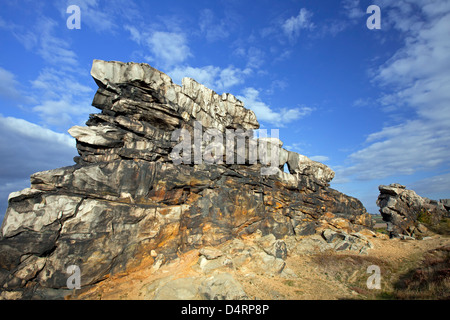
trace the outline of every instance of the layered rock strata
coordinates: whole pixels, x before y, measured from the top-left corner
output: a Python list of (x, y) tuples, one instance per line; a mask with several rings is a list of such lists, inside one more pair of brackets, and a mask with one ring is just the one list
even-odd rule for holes
[[(92, 104), (102, 112), (91, 115), (85, 127), (75, 126), (68, 131), (76, 139), (79, 156), (75, 158), (76, 165), (32, 174), (30, 188), (10, 194), (9, 205), (1, 230), (0, 247), (0, 287), (4, 296), (12, 296), (24, 299), (61, 298), (69, 293), (67, 268), (74, 265), (79, 267), (82, 288), (87, 288), (115, 274), (150, 263), (156, 264), (174, 259), (181, 253), (208, 246), (213, 247), (234, 239), (257, 232), (279, 238), (321, 234), (324, 226), (350, 233), (372, 226), (372, 221), (360, 201), (328, 187), (335, 173), (325, 165), (284, 149), (280, 140), (273, 138), (255, 139), (252, 131), (260, 127), (254, 113), (231, 94), (220, 95), (189, 78), (183, 79), (182, 86), (174, 84), (168, 76), (146, 64), (94, 60), (91, 73), (99, 87)], [(224, 145), (230, 132), (244, 135), (245, 149), (234, 146), (222, 154), (217, 152)], [(251, 160), (252, 146), (256, 147), (260, 159)], [(193, 140), (178, 139), (184, 133), (189, 133)], [(338, 240), (350, 242), (344, 249), (353, 245), (345, 235)], [(194, 143), (196, 135), (201, 137), (199, 145)], [(271, 169), (269, 174), (262, 174), (262, 169)], [(290, 173), (281, 170), (286, 163)], [(196, 155), (202, 155), (201, 162)]]
[(404, 185), (394, 183), (387, 186), (383, 185), (379, 185), (380, 194), (377, 200), (377, 204), (380, 208), (380, 212), (383, 218), (387, 223), (387, 228), (391, 237), (410, 238), (422, 237), (426, 233), (427, 229), (423, 224), (434, 225), (438, 223), (447, 213), (443, 203), (417, 195), (415, 191), (406, 189)]

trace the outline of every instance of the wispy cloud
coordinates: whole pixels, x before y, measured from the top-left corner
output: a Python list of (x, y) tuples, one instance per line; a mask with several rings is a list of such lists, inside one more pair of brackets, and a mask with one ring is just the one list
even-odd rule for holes
[(31, 110), (38, 114), (43, 124), (50, 125), (59, 128), (64, 131), (73, 125), (79, 125), (85, 122), (87, 115), (95, 110), (91, 105), (92, 95), (96, 92), (92, 89), (84, 84), (70, 72), (53, 68), (44, 68), (39, 74), (37, 78), (31, 82), (31, 92), (36, 102)]
[(13, 23), (8, 23), (3, 27), (10, 31), (15, 37), (27, 50), (35, 52), (49, 64), (56, 65), (67, 68), (70, 68), (78, 64), (76, 53), (70, 49), (70, 45), (67, 41), (56, 35), (56, 29), (60, 27), (56, 21), (50, 18), (42, 16), (36, 20), (36, 24), (34, 28), (28, 28), (23, 26), (19, 26)]
[(162, 63), (165, 67), (169, 67), (183, 62), (189, 57), (192, 56), (191, 52), (184, 34), (169, 32), (157, 31), (153, 33), (146, 39), (146, 43), (150, 50), (152, 54), (150, 61), (157, 61)]
[(61, 1), (55, 1), (54, 4), (60, 11), (62, 18), (67, 19), (68, 15), (66, 12), (67, 7), (71, 5), (76, 5), (80, 8), (81, 16), (81, 27), (82, 29), (87, 27), (95, 32), (103, 34), (108, 33), (117, 33), (122, 26), (122, 22), (130, 23), (138, 20), (142, 20), (142, 16), (138, 6), (134, 1), (128, 0), (124, 6), (124, 3), (118, 0), (67, 0), (63, 6)]
[(330, 160), (331, 159), (327, 156), (319, 155), (315, 155), (317, 156), (311, 156), (310, 159), (314, 161), (321, 162), (326, 162)]
[[(404, 1), (383, 1), (384, 8), (402, 8), (396, 11), (396, 17), (412, 23), (420, 16), (422, 28), (408, 27), (403, 23), (390, 23), (396, 30), (407, 35), (404, 45), (385, 63), (376, 70), (374, 75), (375, 83), (385, 92), (379, 102), (391, 113), (398, 113), (396, 118), (402, 120), (395, 124), (385, 125), (381, 131), (370, 134), (366, 140), (365, 147), (349, 156), (353, 164), (342, 171), (345, 176), (353, 175), (361, 179), (373, 179), (399, 175), (409, 175), (419, 171), (436, 169), (442, 167), (448, 169), (450, 154), (450, 103), (450, 61), (448, 53), (450, 46), (450, 38), (446, 35), (450, 34), (450, 7), (446, 1), (435, 1), (438, 7), (447, 11), (437, 11), (427, 6), (417, 6), (423, 2), (418, 0), (412, 8), (412, 3)], [(407, 117), (404, 110), (409, 110)], [(413, 9), (418, 10), (411, 15)]]
[(444, 193), (446, 198), (448, 198), (448, 193), (450, 189), (450, 173), (446, 173), (434, 176), (428, 178), (422, 179), (411, 184), (411, 188), (419, 194), (433, 194)]
[(12, 117), (5, 117), (0, 115), (0, 210), (0, 221), (5, 212), (9, 193), (26, 188), (30, 186), (29, 177), (33, 173), (74, 164), (73, 157), (77, 155), (75, 144), (75, 140), (67, 134), (58, 133), (51, 130), (29, 122), (25, 120)]
[(243, 95), (236, 97), (243, 101), (246, 107), (254, 111), (259, 121), (263, 121), (283, 128), (286, 124), (302, 118), (307, 116), (311, 114), (314, 109), (309, 107), (287, 108), (282, 108), (276, 111), (260, 99), (258, 90), (250, 87), (243, 90)]
[(353, 21), (355, 20), (359, 20), (366, 15), (366, 11), (362, 9), (360, 2), (360, 0), (343, 0), (342, 3), (342, 9), (344, 13), (349, 19)]
[(181, 78), (188, 77), (193, 78), (198, 82), (220, 93), (224, 91), (228, 90), (232, 87), (243, 83), (246, 77), (251, 73), (251, 69), (243, 69), (237, 68), (231, 65), (225, 68), (210, 65), (202, 67), (182, 66), (177, 66), (167, 72), (174, 82), (181, 84)]
[(264, 63), (266, 54), (263, 50), (254, 46), (246, 47), (241, 46), (234, 50), (234, 54), (238, 57), (247, 60), (246, 67), (247, 68), (254, 70), (260, 69), (261, 67)]
[(144, 30), (132, 25), (125, 25), (124, 29), (130, 33), (130, 38), (139, 45), (143, 47), (150, 52), (144, 55), (147, 61), (160, 68), (168, 69), (185, 62), (188, 58), (193, 56), (185, 34), (178, 31)]
[(199, 23), (201, 33), (204, 34), (205, 38), (210, 42), (214, 42), (216, 41), (225, 39), (229, 37), (233, 24), (227, 17), (220, 19), (216, 17), (212, 10), (208, 9), (203, 9), (200, 14)]
[(75, 144), (75, 140), (67, 134), (58, 133), (25, 120), (12, 117), (5, 117), (0, 114), (0, 156), (2, 164), (0, 167), (0, 177), (3, 179), (10, 177), (17, 179), (24, 179), (29, 177), (29, 175), (35, 172), (73, 164), (73, 158), (76, 154)]
[(0, 96), (1, 96), (7, 99), (21, 103), (22, 102), (26, 103), (32, 100), (23, 93), (19, 88), (20, 84), (13, 73), (5, 69), (0, 67)]
[(37, 29), (38, 30), (38, 39), (39, 39), (37, 51), (46, 62), (55, 65), (59, 65), (72, 66), (77, 65), (77, 56), (75, 52), (70, 49), (70, 44), (65, 40), (61, 38), (54, 35), (54, 29), (58, 27), (58, 24), (53, 20), (49, 18), (42, 18)]
[(296, 40), (300, 34), (302, 30), (312, 30), (315, 26), (313, 22), (311, 22), (311, 17), (312, 19), (313, 14), (305, 8), (302, 8), (297, 16), (293, 16), (284, 21), (282, 25), (282, 29), (285, 35), (288, 36), (289, 40), (292, 42)]

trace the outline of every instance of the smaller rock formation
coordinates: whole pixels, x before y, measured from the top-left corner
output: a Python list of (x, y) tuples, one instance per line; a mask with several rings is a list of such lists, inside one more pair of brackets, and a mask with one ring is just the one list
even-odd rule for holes
[(405, 239), (414, 239), (422, 237), (427, 230), (422, 223), (430, 225), (434, 225), (440, 222), (440, 221), (447, 211), (442, 203), (417, 195), (413, 190), (409, 190), (403, 185), (397, 183), (393, 183), (388, 186), (384, 185), (379, 185), (380, 194), (377, 200), (377, 204), (380, 208), (380, 212), (383, 218), (387, 223), (390, 237), (397, 237)]
[(444, 207), (447, 211), (447, 216), (450, 217), (450, 199), (440, 199), (440, 201), (439, 201)]

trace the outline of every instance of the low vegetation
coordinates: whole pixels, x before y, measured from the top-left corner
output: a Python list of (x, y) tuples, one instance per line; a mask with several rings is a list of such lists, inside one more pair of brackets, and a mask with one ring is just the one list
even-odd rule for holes
[[(314, 260), (327, 275), (337, 280), (359, 294), (355, 299), (430, 299), (435, 300), (450, 299), (450, 246), (448, 240), (450, 233), (450, 218), (444, 218), (436, 225), (427, 224), (427, 214), (419, 215), (421, 221), (432, 233), (435, 240), (441, 239), (434, 248), (425, 246), (427, 240), (410, 240), (406, 241), (396, 240), (397, 244), (403, 244), (406, 252), (400, 256), (381, 256), (377, 255), (357, 256), (346, 254), (339, 255), (323, 253), (315, 256)], [(369, 265), (375, 265), (380, 267), (382, 276), (381, 289), (377, 290), (368, 289), (366, 281), (370, 275), (366, 271)], [(417, 248), (421, 247), (425, 249), (409, 251), (405, 248)]]
[(432, 226), (428, 225), (427, 227), (432, 231), (437, 234), (448, 237), (450, 237), (450, 218), (446, 217), (445, 217), (437, 224)]

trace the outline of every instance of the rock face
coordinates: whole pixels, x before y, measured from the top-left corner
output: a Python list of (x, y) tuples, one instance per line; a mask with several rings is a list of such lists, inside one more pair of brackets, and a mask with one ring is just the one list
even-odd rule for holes
[(416, 238), (422, 236), (426, 231), (426, 227), (423, 226), (421, 222), (431, 225), (437, 224), (447, 212), (447, 211), (442, 203), (417, 195), (413, 190), (409, 190), (403, 185), (397, 183), (393, 183), (388, 186), (384, 185), (379, 185), (380, 194), (377, 200), (377, 204), (380, 208), (380, 212), (384, 220), (388, 225), (388, 229), (391, 237), (410, 238)]
[(442, 204), (447, 211), (447, 216), (450, 216), (449, 214), (450, 212), (450, 199), (440, 199), (440, 201), (438, 202), (442, 203)]
[[(75, 158), (76, 165), (32, 174), (30, 188), (11, 194), (1, 231), (0, 246), (0, 290), (7, 296), (25, 299), (60, 299), (69, 293), (67, 267), (74, 265), (80, 268), (81, 288), (87, 288), (113, 275), (151, 261), (156, 271), (161, 264), (176, 259), (179, 254), (190, 250), (216, 246), (256, 232), (279, 238), (320, 234), (325, 226), (351, 233), (372, 226), (372, 221), (360, 201), (328, 187), (335, 173), (327, 166), (281, 148), (282, 142), (275, 138), (253, 139), (253, 130), (259, 128), (255, 115), (231, 94), (218, 94), (191, 79), (184, 78), (181, 86), (174, 84), (168, 76), (146, 64), (94, 60), (91, 73), (99, 87), (92, 104), (102, 112), (90, 116), (86, 127), (75, 126), (68, 131), (76, 139), (79, 156)], [(213, 298), (218, 294), (214, 288), (227, 281), (227, 276), (202, 283), (208, 287), (202, 296)], [(284, 249), (281, 243), (275, 243), (266, 255), (282, 260)], [(348, 235), (329, 237), (330, 243), (338, 240), (350, 247), (359, 242)], [(245, 297), (238, 287), (232, 297)], [(216, 254), (205, 251), (205, 259)], [(281, 170), (286, 163), (290, 173)], [(246, 144), (239, 146), (241, 136)], [(264, 264), (268, 258), (261, 254)], [(228, 141), (236, 142), (230, 148)], [(256, 149), (259, 157), (253, 157)]]

